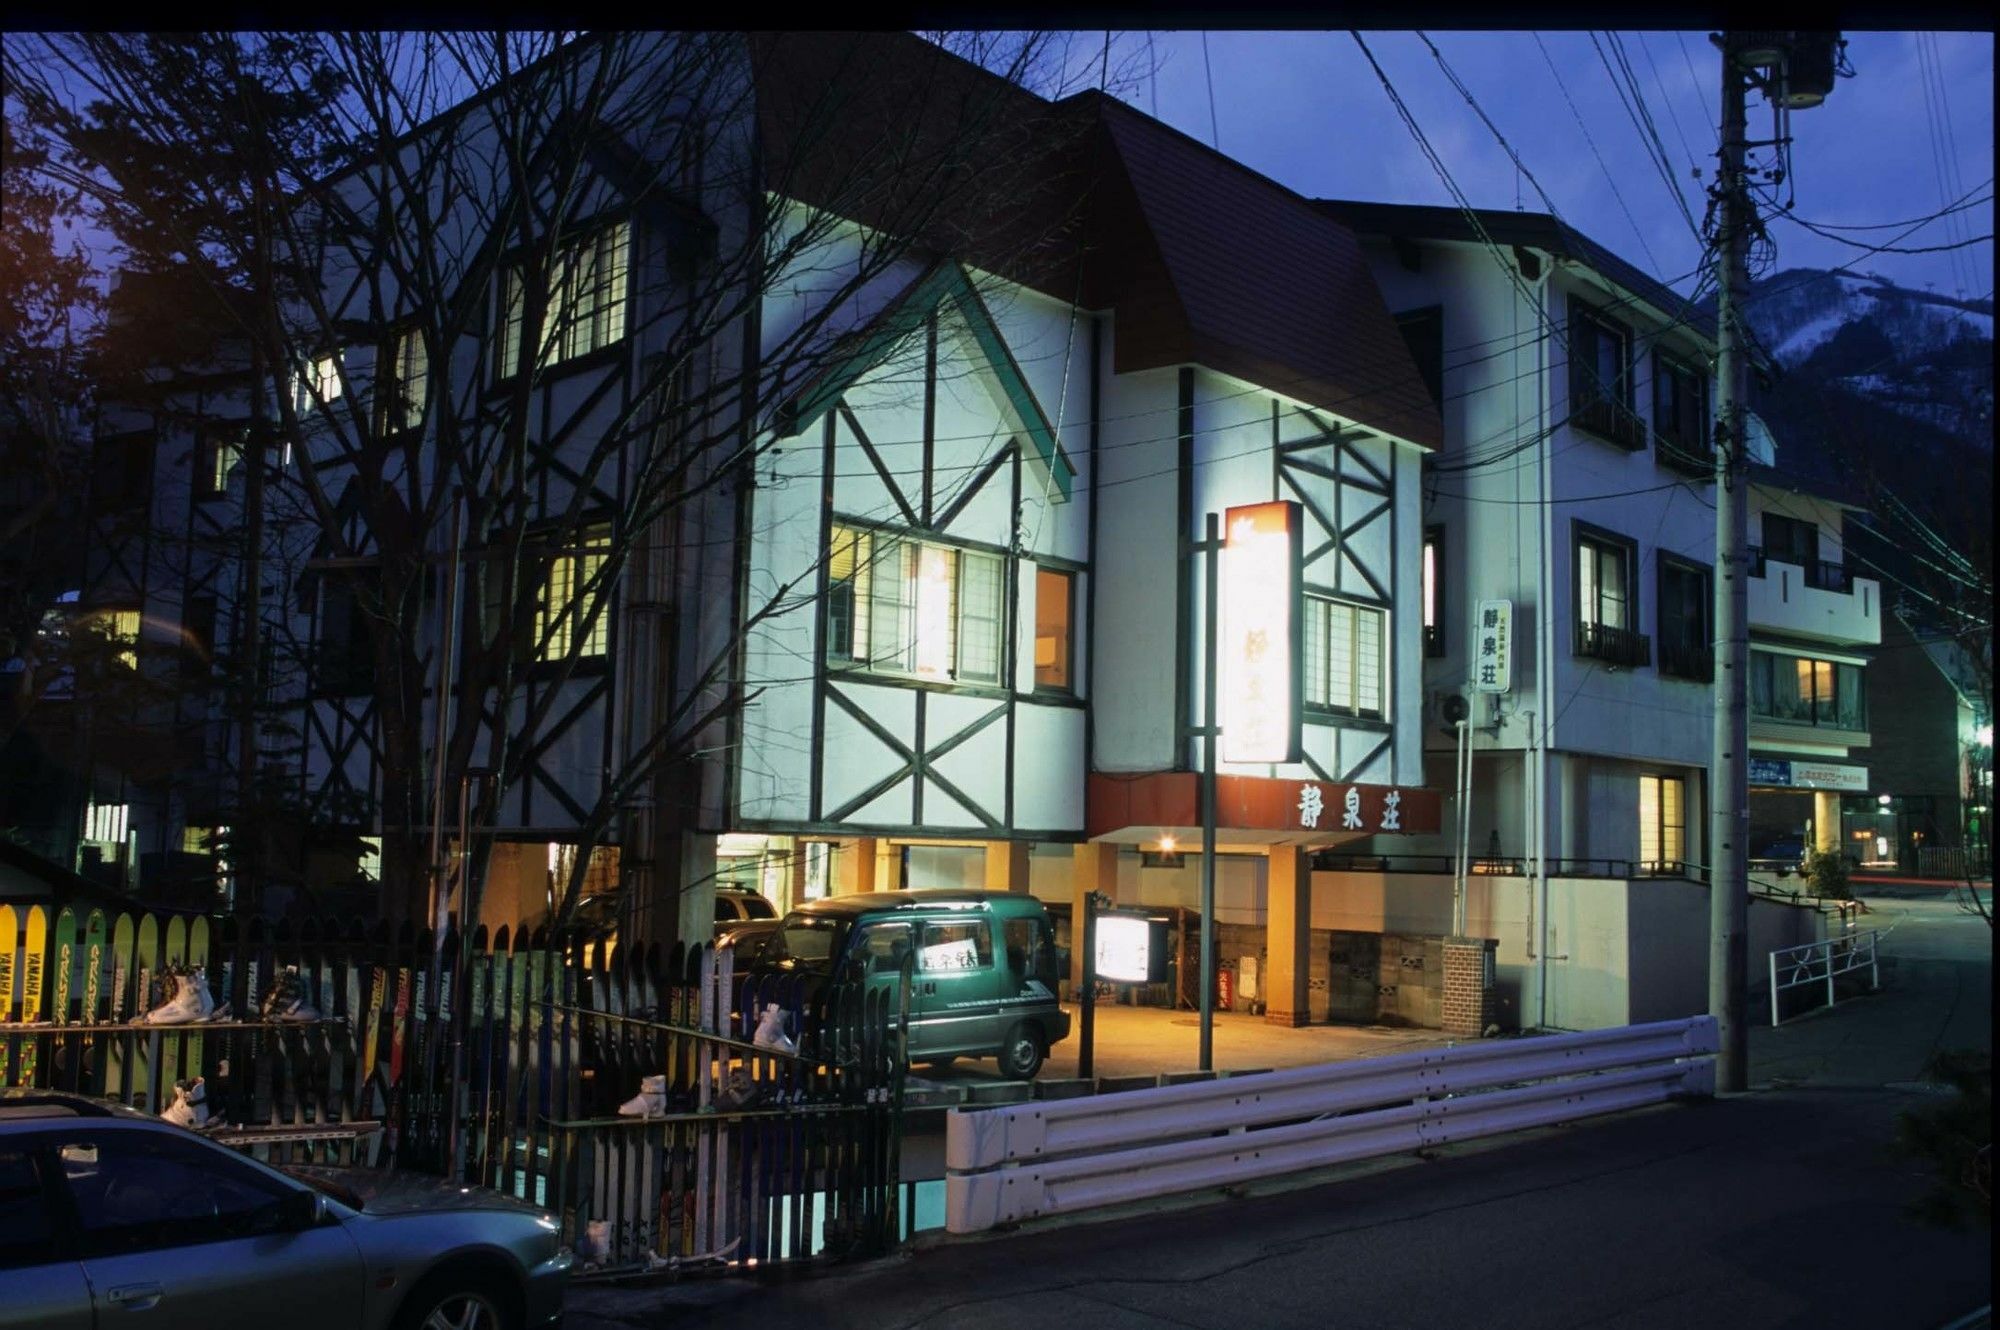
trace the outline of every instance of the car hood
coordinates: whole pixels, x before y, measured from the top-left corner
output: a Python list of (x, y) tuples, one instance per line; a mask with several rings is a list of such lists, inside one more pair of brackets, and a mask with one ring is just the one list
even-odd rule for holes
[(466, 1186), (435, 1177), (385, 1170), (296, 1166), (283, 1169), (286, 1173), (365, 1214), (374, 1216), (459, 1211), (500, 1211), (540, 1216), (546, 1212), (542, 1208), (479, 1186)]

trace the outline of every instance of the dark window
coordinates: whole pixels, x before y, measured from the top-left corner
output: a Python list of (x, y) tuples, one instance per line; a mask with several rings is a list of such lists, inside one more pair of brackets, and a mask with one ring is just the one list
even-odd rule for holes
[(280, 1204), (288, 1189), (217, 1149), (155, 1133), (105, 1132), (70, 1137), (59, 1148), (60, 1167), (78, 1216), (86, 1256), (129, 1253), (247, 1237), (276, 1231)]
[(1815, 523), (1766, 512), (1762, 516), (1762, 545), (1764, 558), (1798, 565), (1802, 568), (1814, 568), (1818, 562), (1818, 530)]
[(1633, 450), (1644, 447), (1644, 435), (1632, 409), (1632, 378), (1628, 334), (1622, 326), (1578, 300), (1571, 300), (1569, 325), (1569, 391), (1571, 424)]
[(1713, 679), (1713, 667), (1709, 627), (1711, 596), (1708, 569), (1664, 554), (1659, 557), (1659, 576), (1657, 622), (1661, 671), (1672, 676), (1705, 682)]
[(1446, 650), (1444, 595), (1444, 576), (1445, 545), (1444, 530), (1440, 525), (1426, 528), (1424, 540), (1422, 575), (1423, 630), (1425, 656), (1442, 657)]
[(1688, 363), (1670, 355), (1656, 352), (1654, 360), (1654, 428), (1661, 441), (1685, 460), (1704, 463), (1710, 456), (1706, 376)]
[(187, 682), (205, 681), (209, 678), (214, 654), (217, 616), (217, 599), (214, 595), (189, 596), (184, 608), (179, 660), (181, 677)]
[(1636, 631), (1638, 619), (1637, 573), (1637, 545), (1622, 537), (1577, 524), (1575, 542), (1575, 655), (1633, 667), (1650, 662), (1650, 639)]
[(373, 664), (372, 640), (365, 612), (353, 581), (336, 575), (326, 577), (319, 591), (319, 630), (315, 665), (318, 688), (325, 693), (350, 696), (370, 692)]
[[(851, 955), (860, 961), (867, 974), (893, 974), (899, 972), (904, 961), (911, 951), (911, 929), (907, 923), (875, 923), (862, 930), (854, 942)], [(792, 929), (788, 928), (786, 940), (789, 949), (792, 942)]]
[(1067, 691), (1073, 689), (1072, 672), (1073, 646), (1073, 577), (1070, 573), (1038, 567), (1036, 580), (1035, 687)]
[(91, 482), (92, 508), (100, 515), (143, 508), (151, 496), (154, 440), (150, 433), (100, 438), (95, 444)]
[(0, 1269), (16, 1268), (54, 1260), (54, 1234), (39, 1176), (31, 1154), (17, 1146), (0, 1146)]
[(1396, 320), (1419, 374), (1436, 404), (1441, 406), (1443, 401), (1442, 378), (1444, 363), (1443, 322), (1441, 305), (1396, 314)]

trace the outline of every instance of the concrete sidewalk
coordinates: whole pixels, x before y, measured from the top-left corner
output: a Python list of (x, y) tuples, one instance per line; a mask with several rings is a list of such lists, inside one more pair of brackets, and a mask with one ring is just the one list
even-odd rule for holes
[(1991, 1300), (1988, 1233), (1947, 1233), (1914, 1224), (1903, 1208), (1931, 1184), (1923, 1166), (1890, 1151), (1897, 1112), (1932, 1100), (1923, 1065), (1940, 1048), (1991, 1046), (1991, 931), (1945, 900), (1880, 901), (1867, 924), (1884, 930), (1884, 991), (1752, 1033), (1752, 1093), (1445, 1148), (1427, 1162), (1403, 1156), (1220, 1195), (1180, 1197), (1104, 1216), (1042, 1222), (988, 1240), (935, 1240), (876, 1264), (780, 1283), (734, 1280), (659, 1289), (575, 1289), (570, 1327), (876, 1327), (1016, 1330), (1022, 1322), (1122, 1327), (1426, 1327), (1469, 1319), (1483, 1326), (1862, 1326), (1934, 1330)]

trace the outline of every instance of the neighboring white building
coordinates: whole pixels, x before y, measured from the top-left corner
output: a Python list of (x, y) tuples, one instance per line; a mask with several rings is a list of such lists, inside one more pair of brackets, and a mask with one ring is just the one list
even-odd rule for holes
[[(1712, 733), (1714, 511), (1710, 438), (1713, 326), (1667, 288), (1547, 214), (1479, 211), (1483, 238), (1459, 209), (1332, 202), (1325, 205), (1364, 236), (1375, 274), (1439, 393), (1446, 439), (1425, 476), (1428, 671), (1425, 737), (1430, 785), (1453, 786), (1456, 733), (1445, 708), (1466, 699), (1473, 753), (1469, 825), (1470, 931), (1499, 939), (1503, 1023), (1576, 1028), (1705, 1010), (1707, 774)], [(1384, 846), (1380, 881), (1343, 877), (1347, 918), (1425, 933), (1449, 927), (1452, 837), (1425, 845), (1435, 858), (1400, 859)], [(1512, 605), (1511, 669), (1482, 678), (1492, 631), (1478, 608), (1491, 600)], [(1762, 908), (1753, 920), (1753, 953), (1768, 927)]]

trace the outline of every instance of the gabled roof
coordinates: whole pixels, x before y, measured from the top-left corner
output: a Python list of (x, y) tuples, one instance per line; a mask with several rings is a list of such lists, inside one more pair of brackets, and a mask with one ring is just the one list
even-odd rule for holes
[(1051, 103), (909, 34), (785, 34), (751, 38), (768, 187), (872, 227), (894, 231), (910, 213), (914, 184), (939, 179), (955, 191), (949, 214), (926, 215), (920, 244), (1059, 300), (1113, 313), (1114, 368), (1121, 373), (1193, 363), (1218, 370), (1426, 448), (1442, 443), (1439, 414), (1383, 301), (1354, 234), (1312, 202), (1111, 97), (1092, 91)]
[(1063, 502), (1070, 498), (1076, 472), (986, 307), (960, 264), (939, 259), (887, 304), (872, 320), (849, 337), (847, 345), (829, 356), (823, 369), (778, 409), (782, 430), (789, 435), (803, 432), (845, 393), (854, 382), (888, 358), (936, 312), (947, 308), (959, 318), (987, 363), (985, 367), (1019, 430), (1025, 434)]
[[(1498, 245), (1536, 249), (1581, 263), (1711, 342), (1716, 336), (1715, 319), (1656, 279), (1552, 215), (1545, 213), (1474, 209), (1480, 225)], [(1453, 207), (1396, 204), (1320, 198), (1315, 205), (1361, 233), (1405, 238), (1478, 242), (1480, 238), (1463, 210)]]

